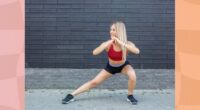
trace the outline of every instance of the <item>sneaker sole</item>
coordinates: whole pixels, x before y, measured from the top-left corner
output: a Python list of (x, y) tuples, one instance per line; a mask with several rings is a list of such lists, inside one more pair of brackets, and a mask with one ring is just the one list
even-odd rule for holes
[(127, 98), (127, 102), (131, 103), (129, 104), (135, 105), (138, 103), (136, 102), (132, 102), (128, 99)]
[(62, 101), (62, 104), (67, 104), (71, 102), (74, 102), (76, 100), (72, 99), (70, 101), (66, 102), (67, 101)]

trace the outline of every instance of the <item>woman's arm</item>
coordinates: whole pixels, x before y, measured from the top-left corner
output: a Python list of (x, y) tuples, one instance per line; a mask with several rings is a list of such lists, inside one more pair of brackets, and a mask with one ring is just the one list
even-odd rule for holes
[(113, 41), (114, 40), (109, 40), (107, 41), (102, 43), (101, 45), (94, 49), (92, 53), (94, 54), (92, 55), (97, 55), (101, 53), (102, 51), (108, 47), (108, 45), (110, 45)]
[(128, 41), (128, 43), (123, 45), (131, 52), (135, 54), (139, 54), (140, 52), (139, 48), (136, 47), (135, 44), (130, 41)]
[(126, 47), (127, 49), (128, 50), (133, 53), (135, 54), (139, 54), (140, 52), (140, 51), (135, 45), (135, 44), (130, 41), (129, 40), (126, 44), (121, 41), (117, 38), (114, 38), (115, 42), (116, 41), (121, 45)]

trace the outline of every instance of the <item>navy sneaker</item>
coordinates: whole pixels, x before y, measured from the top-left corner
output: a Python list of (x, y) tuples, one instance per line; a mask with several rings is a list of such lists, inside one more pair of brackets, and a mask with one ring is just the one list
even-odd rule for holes
[(67, 104), (74, 101), (74, 96), (70, 94), (69, 94), (63, 99), (62, 100), (62, 104)]
[(127, 97), (127, 101), (134, 105), (136, 105), (138, 101), (132, 96), (134, 95), (128, 95)]

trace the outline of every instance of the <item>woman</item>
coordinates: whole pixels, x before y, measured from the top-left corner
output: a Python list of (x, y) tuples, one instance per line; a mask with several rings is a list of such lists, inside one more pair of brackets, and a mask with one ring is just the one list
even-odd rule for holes
[(130, 41), (127, 41), (127, 38), (125, 25), (123, 22), (119, 21), (112, 23), (111, 27), (110, 28), (110, 36), (111, 36), (110, 40), (107, 41), (102, 43), (102, 44), (93, 50), (93, 55), (97, 55), (101, 53), (102, 51), (106, 50), (108, 54), (108, 62), (106, 66), (103, 70), (101, 70), (99, 74), (93, 79), (84, 84), (76, 90), (70, 94), (68, 94), (63, 100), (62, 98), (62, 103), (65, 104), (70, 103), (68, 102), (74, 101), (74, 96), (80, 95), (79, 94), (87, 91), (90, 89), (95, 87), (100, 84), (108, 78), (117, 73), (121, 73), (127, 75), (128, 77), (128, 90), (127, 101), (128, 101), (132, 104), (137, 104), (137, 100), (133, 97), (133, 91), (135, 87), (136, 83), (136, 76), (135, 72), (133, 68), (126, 59), (128, 52), (134, 53), (135, 54), (139, 54), (140, 50)]

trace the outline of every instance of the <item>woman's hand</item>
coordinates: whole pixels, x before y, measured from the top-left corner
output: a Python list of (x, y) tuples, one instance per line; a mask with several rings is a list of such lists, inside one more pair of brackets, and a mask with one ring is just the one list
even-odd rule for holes
[(113, 43), (114, 39), (110, 39), (112, 40), (109, 40), (105, 43), (106, 47), (111, 44)]
[(124, 43), (116, 37), (112, 37), (113, 40), (122, 46), (125, 46), (125, 43)]
[(126, 43), (124, 43), (121, 41), (116, 37), (112, 37), (113, 40), (122, 46), (123, 46), (129, 50), (131, 52), (135, 54), (139, 54), (140, 52), (139, 48), (136, 47), (135, 44), (129, 41)]

